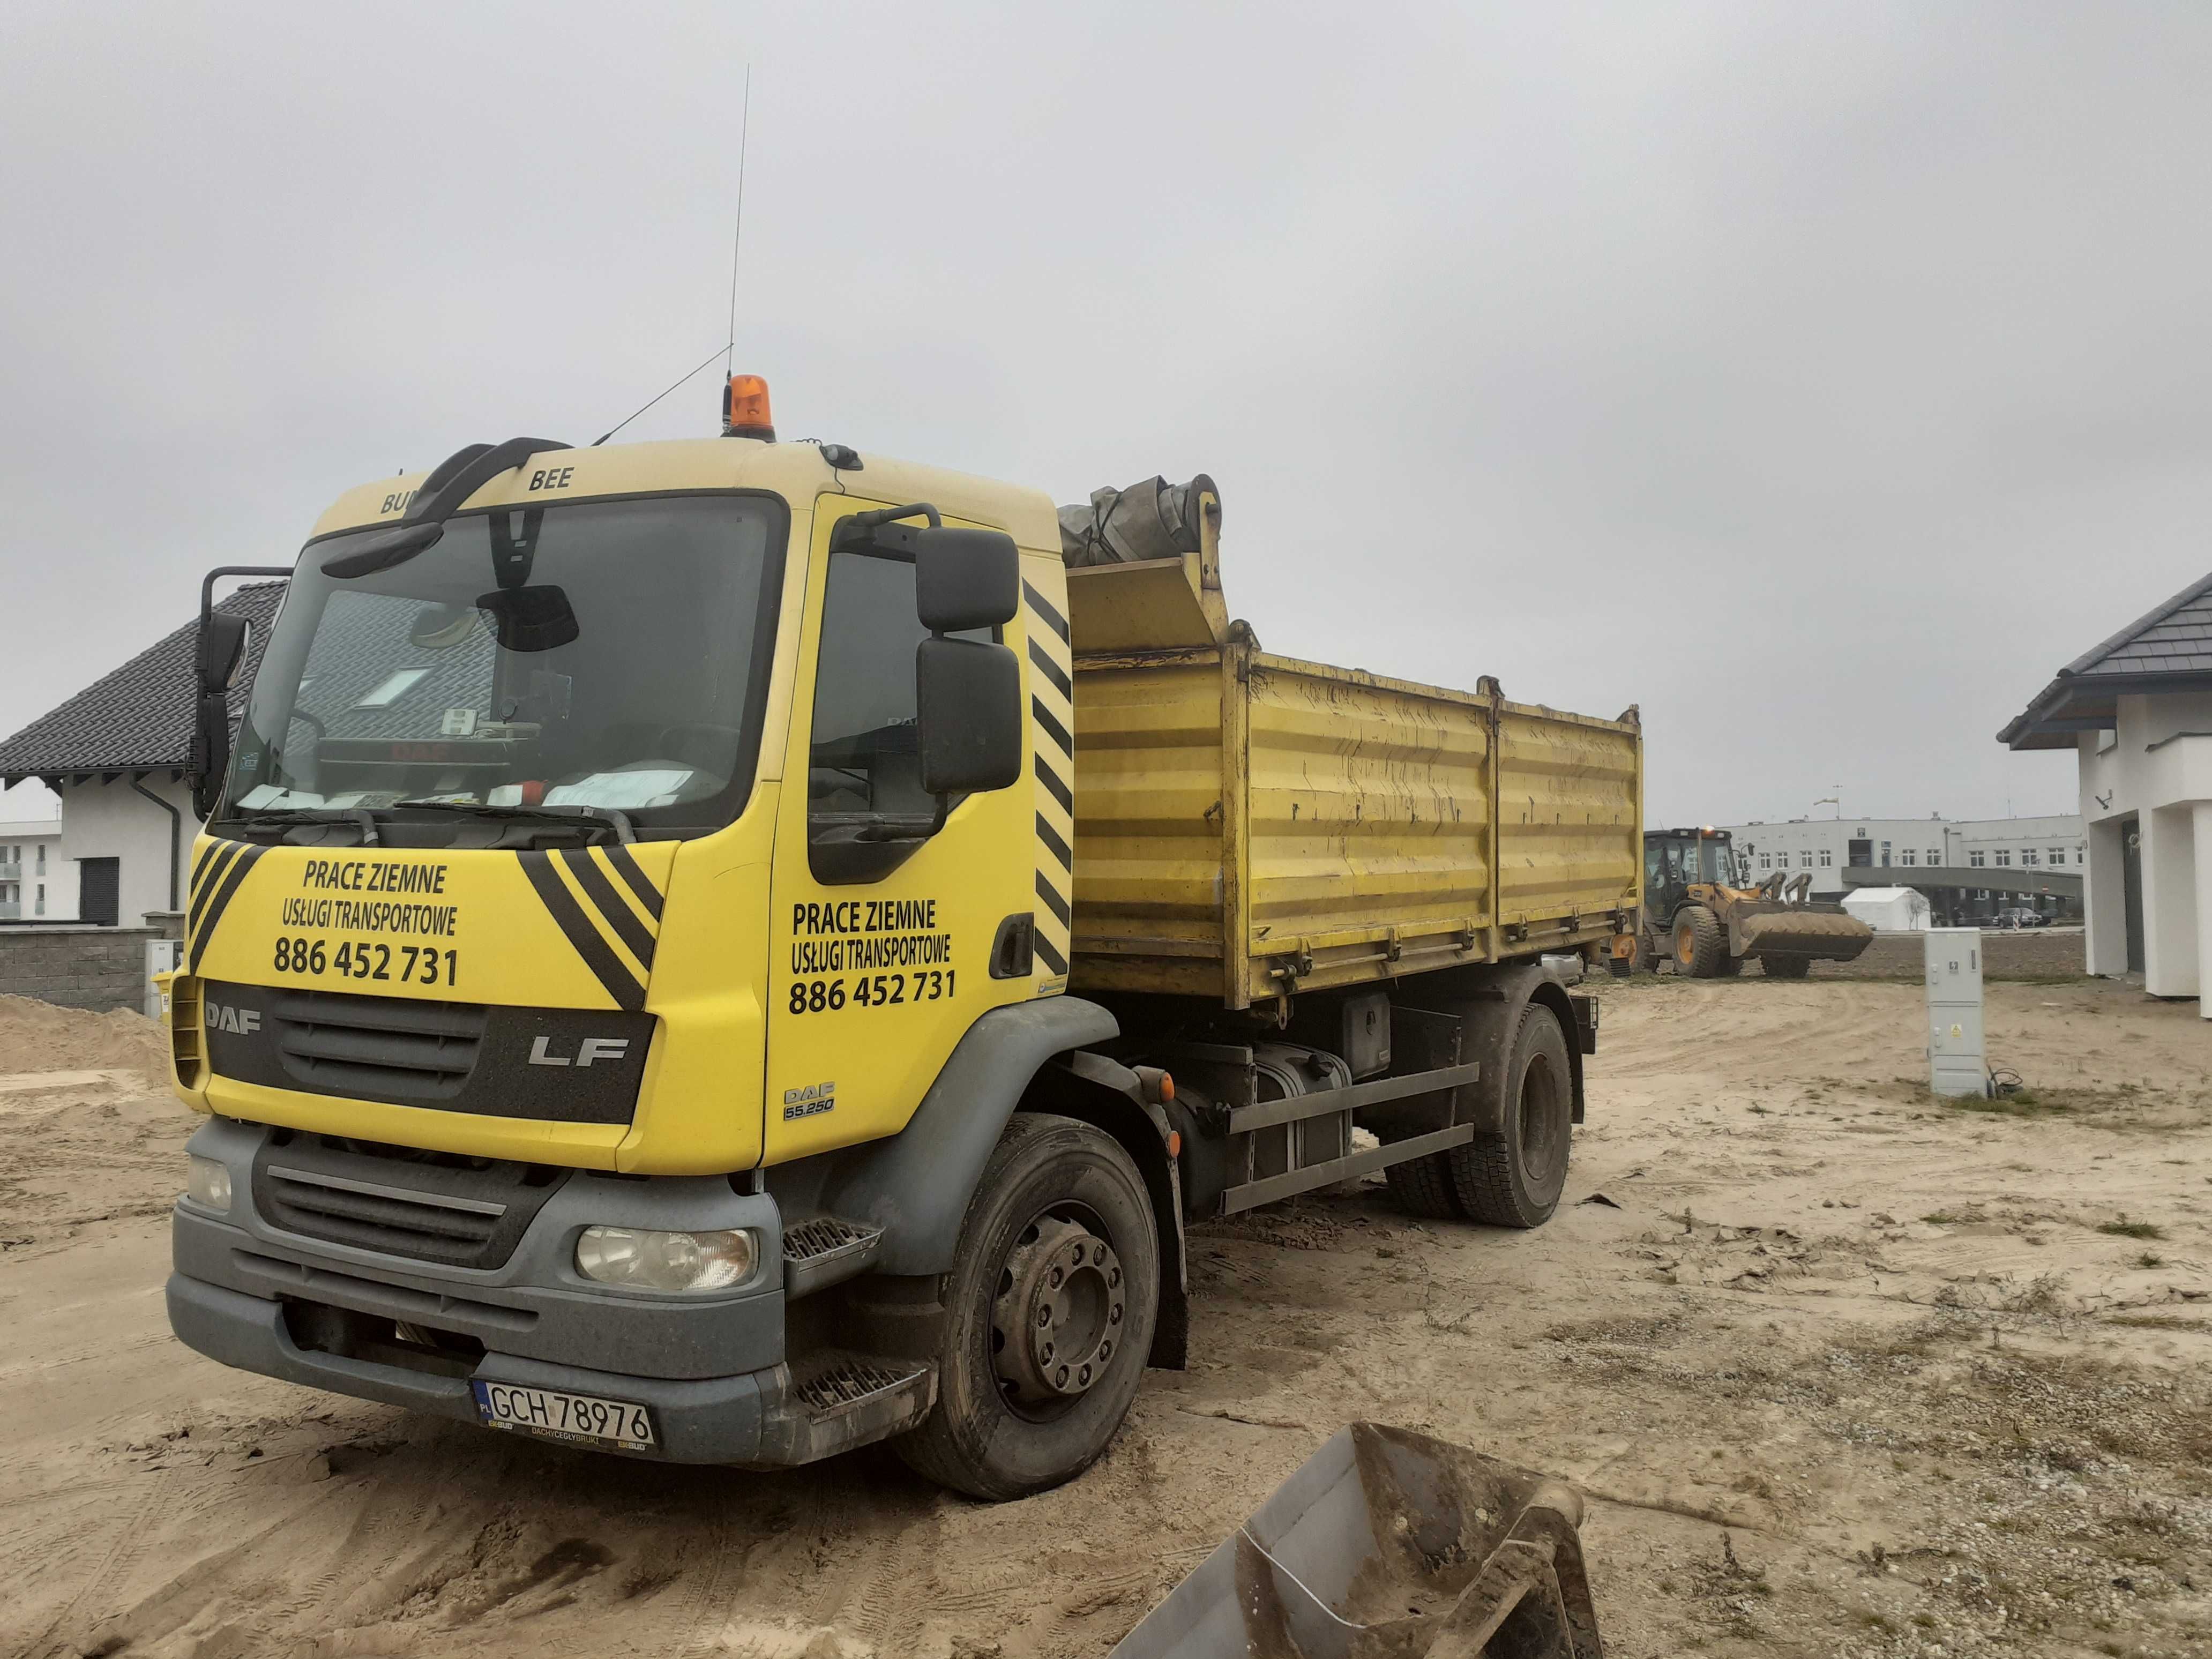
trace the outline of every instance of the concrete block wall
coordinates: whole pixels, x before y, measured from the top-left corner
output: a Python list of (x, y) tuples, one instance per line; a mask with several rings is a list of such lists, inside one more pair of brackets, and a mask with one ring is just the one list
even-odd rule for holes
[(116, 1008), (143, 1010), (146, 999), (146, 946), (149, 940), (163, 936), (157, 927), (0, 927), (0, 994), (30, 997), (59, 1006), (103, 1012)]

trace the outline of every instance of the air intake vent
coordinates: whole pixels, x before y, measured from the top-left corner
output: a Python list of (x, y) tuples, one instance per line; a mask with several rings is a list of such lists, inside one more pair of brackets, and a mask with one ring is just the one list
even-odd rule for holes
[(283, 1070), (304, 1089), (404, 1101), (440, 1102), (459, 1095), (475, 1066), (489, 1015), (485, 1006), (314, 991), (283, 991), (271, 999), (270, 1020)]
[(252, 1186), (256, 1209), (266, 1223), (286, 1232), (398, 1257), (479, 1269), (503, 1266), (534, 1215), (568, 1174), (548, 1167), (507, 1162), (409, 1156), (403, 1151), (317, 1136), (294, 1136), (266, 1143), (256, 1157)]

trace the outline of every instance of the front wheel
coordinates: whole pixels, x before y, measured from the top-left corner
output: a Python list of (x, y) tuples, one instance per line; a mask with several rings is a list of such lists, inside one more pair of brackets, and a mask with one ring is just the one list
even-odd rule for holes
[(1711, 978), (1719, 975), (1722, 963), (1728, 958), (1727, 944), (1716, 915), (1703, 904), (1686, 904), (1674, 919), (1672, 937), (1673, 955), (1679, 975), (1699, 978)]
[(939, 1354), (939, 1399), (923, 1424), (893, 1443), (911, 1468), (944, 1486), (991, 1501), (1015, 1498), (1061, 1485), (1101, 1455), (1126, 1415), (1141, 1381), (1158, 1308), (1159, 1256), (1154, 1218), (1141, 1176), (1124, 1149), (1104, 1132), (1073, 1119), (1042, 1114), (1017, 1114), (992, 1153), (963, 1224), (955, 1266), (942, 1281), (947, 1322)]

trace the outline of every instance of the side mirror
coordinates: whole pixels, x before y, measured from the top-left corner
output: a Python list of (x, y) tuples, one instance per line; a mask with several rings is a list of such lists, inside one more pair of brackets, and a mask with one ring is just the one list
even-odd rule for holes
[(204, 821), (211, 815), (218, 801), (228, 771), (230, 752), (228, 699), (223, 690), (204, 690), (196, 702), (194, 731), (188, 766), (195, 814)]
[(939, 798), (940, 822), (952, 796), (1010, 787), (1020, 777), (1023, 719), (1018, 659), (1004, 646), (933, 637), (918, 644), (915, 660), (919, 757), (921, 790)]
[(1015, 619), (1020, 602), (1018, 555), (1013, 538), (1003, 532), (935, 526), (910, 531), (915, 557), (917, 615), (923, 626), (937, 635), (1001, 626)]
[(226, 612), (210, 610), (203, 613), (198, 641), (196, 665), (198, 688), (202, 693), (221, 693), (228, 689), (241, 659), (250, 628), (246, 618)]

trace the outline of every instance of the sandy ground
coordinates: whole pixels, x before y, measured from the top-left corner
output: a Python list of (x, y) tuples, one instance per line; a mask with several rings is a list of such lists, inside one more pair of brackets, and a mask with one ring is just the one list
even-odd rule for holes
[(786, 1659), (1100, 1656), (1329, 1433), (1354, 1417), (1403, 1424), (1571, 1478), (1590, 1497), (1585, 1536), (1611, 1655), (2154, 1655), (2212, 1652), (2212, 1032), (2194, 1011), (2105, 984), (1993, 986), (1991, 1055), (2029, 1080), (2034, 1097), (2005, 1113), (1934, 1104), (1918, 1087), (1918, 990), (1881, 982), (1606, 984), (1605, 1034), (1565, 1206), (1533, 1235), (1411, 1223), (1373, 1187), (1201, 1230), (1195, 1242), (1196, 1367), (1151, 1376), (1131, 1422), (1097, 1469), (1062, 1492), (995, 1509), (937, 1494), (879, 1449), (781, 1476), (660, 1468), (534, 1444), (224, 1370), (173, 1343), (161, 1310), (169, 1206), (188, 1123), (147, 1081), (156, 1033), (134, 1015), (85, 1016), (0, 998), (0, 1417), (9, 1455), (0, 1468), (0, 1651), (14, 1655), (747, 1655)]

